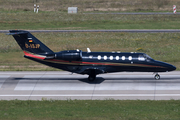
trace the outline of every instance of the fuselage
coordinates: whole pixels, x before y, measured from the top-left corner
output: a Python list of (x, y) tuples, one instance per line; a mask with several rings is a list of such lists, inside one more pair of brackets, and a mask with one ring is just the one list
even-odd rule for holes
[(72, 72), (82, 74), (90, 74), (89, 70), (96, 70), (96, 74), (108, 73), (115, 72), (129, 71), (130, 72), (167, 72), (172, 71), (176, 69), (176, 67), (170, 64), (152, 59), (152, 58), (147, 55), (143, 53), (127, 53), (107, 52), (83, 52), (79, 50), (78, 51), (74, 50), (69, 50), (71, 51), (63, 51), (55, 53), (54, 58), (50, 58), (42, 60), (35, 59), (29, 58), (31, 59), (44, 64), (61, 69)]

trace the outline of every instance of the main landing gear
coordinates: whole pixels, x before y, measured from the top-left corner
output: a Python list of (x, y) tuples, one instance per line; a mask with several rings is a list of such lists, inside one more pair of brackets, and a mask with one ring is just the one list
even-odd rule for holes
[(156, 75), (154, 77), (155, 80), (159, 80), (160, 79), (160, 75), (156, 73)]
[(96, 78), (96, 74), (97, 75), (95, 70), (91, 70), (89, 73), (89, 77), (88, 78), (89, 82), (93, 82)]
[(91, 83), (92, 82), (96, 79), (96, 75), (89, 75), (88, 79)]

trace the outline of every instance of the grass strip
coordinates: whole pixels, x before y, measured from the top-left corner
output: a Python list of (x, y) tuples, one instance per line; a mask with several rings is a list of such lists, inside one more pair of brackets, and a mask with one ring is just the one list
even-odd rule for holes
[(179, 120), (180, 116), (180, 101), (178, 100), (174, 100), (164, 101), (166, 100), (157, 101), (145, 100), (147, 101), (135, 100), (70, 100), (70, 99), (62, 101), (56, 100), (48, 100), (42, 99), (42, 101), (35, 101), (27, 100), (29, 101), (13, 100), (8, 101), (2, 100), (0, 102), (0, 118), (3, 119), (25, 119), (29, 120), (30, 119), (39, 120), (43, 119), (44, 120), (55, 119), (82, 120), (80, 119), (87, 120), (110, 120), (108, 119), (136, 120)]
[(180, 29), (180, 22), (179, 20), (180, 16), (179, 14), (173, 15), (130, 15), (108, 14), (81, 14), (83, 13), (75, 14), (70, 14), (62, 12), (56, 11), (41, 11), (41, 12), (37, 14), (32, 11), (3, 11), (1, 12), (0, 13), (0, 25), (2, 30), (15, 29), (66, 29), (64, 30), (73, 29), (84, 29), (82, 30), (91, 29)]

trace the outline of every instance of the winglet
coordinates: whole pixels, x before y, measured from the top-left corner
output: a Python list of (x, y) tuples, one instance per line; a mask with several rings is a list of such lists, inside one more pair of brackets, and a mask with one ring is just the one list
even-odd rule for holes
[(91, 52), (90, 48), (87, 48), (87, 52)]

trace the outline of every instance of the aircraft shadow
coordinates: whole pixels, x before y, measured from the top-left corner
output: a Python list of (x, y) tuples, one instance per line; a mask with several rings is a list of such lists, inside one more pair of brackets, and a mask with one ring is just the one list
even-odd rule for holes
[(81, 82), (83, 82), (91, 84), (98, 84), (102, 83), (105, 79), (101, 77), (97, 77), (95, 81), (91, 82), (87, 79), (89, 78), (84, 78), (80, 79), (76, 78), (11, 78), (11, 80), (69, 80), (67, 81), (77, 80)]
[(142, 81), (151, 80), (159, 81), (162, 80), (178, 80), (179, 79), (180, 81), (180, 77), (166, 78), (160, 78), (160, 80), (155, 80), (152, 76), (152, 78), (147, 77), (149, 78), (143, 77), (145, 78), (107, 78), (106, 76), (105, 80), (144, 80)]
[(170, 80), (179, 80), (180, 83), (180, 77), (166, 78), (161, 78), (160, 80), (156, 80), (153, 78), (148, 78), (150, 77), (146, 78), (147, 77), (141, 78), (112, 78), (108, 77), (110, 78), (97, 77), (95, 81), (92, 82), (88, 81), (88, 78), (81, 78), (83, 79), (77, 78), (11, 78), (11, 80), (59, 80), (63, 81), (65, 80), (69, 81), (78, 80), (78, 81), (90, 84), (99, 84), (105, 81), (106, 80), (110, 80), (121, 81), (123, 83), (132, 83), (132, 81), (135, 82), (143, 81), (144, 82), (150, 82), (151, 84), (152, 80), (154, 83), (155, 81), (158, 82), (162, 82), (160, 83), (166, 82), (164, 83), (170, 82), (168, 83), (172, 83), (174, 82)]

